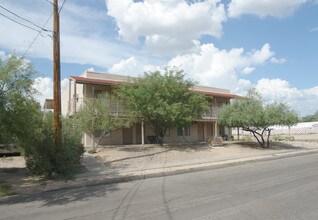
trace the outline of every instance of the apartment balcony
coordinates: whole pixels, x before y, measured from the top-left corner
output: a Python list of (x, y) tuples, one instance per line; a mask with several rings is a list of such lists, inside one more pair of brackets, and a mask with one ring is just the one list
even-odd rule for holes
[(212, 107), (210, 106), (209, 110), (202, 115), (202, 119), (207, 120), (213, 119), (217, 119), (220, 108), (221, 107)]
[[(129, 116), (129, 111), (125, 106), (123, 102), (119, 100), (111, 103), (110, 111), (112, 115), (117, 116)], [(79, 111), (84, 104), (85, 102), (84, 103), (85, 98), (72, 98), (68, 103), (68, 114), (66, 115), (70, 116)], [(202, 115), (202, 119), (205, 120), (216, 120), (220, 109), (220, 107), (218, 107), (210, 106), (208, 110), (203, 114)], [(109, 102), (109, 100), (105, 98), (105, 102)]]
[[(123, 102), (119, 100), (111, 103), (110, 104), (109, 100), (105, 99), (105, 102), (108, 102), (110, 105), (110, 114), (116, 116), (128, 116), (129, 114), (129, 112), (126, 107), (125, 107)], [(72, 98), (68, 103), (68, 114), (69, 116), (74, 114), (74, 113), (79, 111), (83, 106), (85, 103), (85, 101), (84, 100), (88, 98)]]

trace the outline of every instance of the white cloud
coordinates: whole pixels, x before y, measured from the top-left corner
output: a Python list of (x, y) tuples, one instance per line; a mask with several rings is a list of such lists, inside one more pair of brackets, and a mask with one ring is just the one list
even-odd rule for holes
[(161, 66), (146, 65), (138, 59), (134, 57), (129, 57), (131, 58), (121, 60), (120, 62), (113, 64), (111, 68), (108, 71), (109, 73), (125, 75), (134, 76), (141, 76), (146, 72), (150, 71), (161, 70)]
[(315, 113), (318, 109), (318, 86), (308, 89), (301, 90), (291, 86), (288, 81), (280, 79), (267, 79), (265, 78), (258, 81), (255, 87), (262, 95), (266, 102), (271, 102), (276, 101), (285, 103), (289, 105), (293, 109), (297, 111), (302, 116)]
[(253, 72), (256, 68), (254, 67), (247, 67), (243, 69), (242, 72), (242, 73), (247, 75)]
[(118, 63), (112, 65), (112, 66), (108, 71), (108, 72), (116, 74), (123, 74), (127, 75), (134, 76), (142, 75), (144, 71), (144, 65), (139, 62), (135, 57), (130, 57), (130, 58), (122, 60)]
[(242, 95), (242, 96), (246, 95), (246, 91), (247, 91), (252, 88), (252, 84), (251, 81), (243, 79), (239, 79), (237, 83), (236, 89), (235, 87), (233, 90), (231, 90), (232, 93)]
[(318, 31), (318, 27), (315, 27), (310, 30), (312, 32), (317, 32)]
[[(140, 53), (138, 50), (113, 38), (108, 33), (108, 28), (112, 26), (111, 18), (107, 17), (104, 9), (83, 6), (75, 1), (69, 1), (63, 8), (60, 18), (61, 26), (61, 61), (65, 63), (71, 63), (97, 65), (97, 66), (106, 67), (125, 57)], [(27, 49), (37, 34), (38, 33), (23, 27), (5, 18), (0, 18), (0, 32), (5, 34), (0, 34), (0, 48), (11, 53), (23, 54)], [(26, 15), (27, 18), (37, 24), (43, 25), (46, 20), (52, 12), (52, 7), (48, 2), (40, 0), (35, 0), (30, 4), (23, 1), (13, 0), (7, 0), (3, 2), (3, 6), (14, 11), (20, 15)], [(52, 40), (49, 36), (44, 38), (39, 36), (27, 54), (27, 56), (38, 58), (44, 58), (52, 60)], [(52, 30), (52, 18), (46, 26), (46, 29)], [(106, 36), (110, 36), (105, 38), (105, 32), (107, 32)]]
[[(53, 97), (53, 82), (52, 78), (46, 77), (37, 77), (34, 81), (33, 87), (39, 92), (36, 97), (36, 100), (43, 106), (45, 99), (52, 99)], [(69, 80), (66, 78), (61, 81), (61, 90), (63, 90), (68, 86)]]
[(0, 51), (0, 59), (5, 59), (6, 57), (6, 53), (4, 51)]
[(289, 100), (292, 98), (301, 97), (302, 95), (300, 91), (295, 88), (292, 88), (287, 81), (279, 79), (269, 79), (263, 78), (265, 79), (262, 79), (257, 82), (256, 89), (261, 92), (261, 93), (268, 101), (281, 99), (280, 101), (284, 99), (285, 100)]
[(96, 70), (92, 67), (89, 68), (85, 70), (87, 71), (91, 71), (94, 72)]
[(106, 0), (108, 11), (108, 15), (114, 17), (118, 27), (118, 34), (127, 42), (136, 44), (142, 36), (146, 48), (155, 52), (162, 54), (173, 51), (176, 53), (193, 49), (196, 45), (196, 41), (200, 36), (205, 34), (217, 37), (219, 38), (222, 34), (222, 22), (226, 21), (226, 15), (224, 7), (220, 0), (207, 0), (197, 1), (190, 3), (184, 0), (160, 0), (162, 1), (147, 0), (135, 2), (132, 0)]
[(291, 14), (304, 3), (308, 2), (308, 0), (257, 0), (259, 1), (251, 0), (231, 0), (231, 1), (228, 6), (228, 13), (229, 17), (238, 17), (243, 14), (252, 14), (261, 17), (271, 16), (276, 17), (283, 17), (287, 16)]
[(284, 58), (280, 58), (280, 59), (273, 57), (272, 57), (270, 61), (272, 62), (270, 63), (280, 64), (285, 63), (287, 60)]
[(206, 85), (237, 90), (238, 87), (244, 86), (248, 86), (251, 84), (246, 80), (240, 80), (238, 74), (242, 72), (250, 73), (254, 70), (256, 66), (263, 65), (273, 57), (274, 53), (270, 48), (270, 44), (265, 44), (261, 49), (248, 52), (244, 52), (244, 48), (234, 48), (228, 51), (226, 50), (221, 50), (217, 48), (212, 44), (203, 44), (198, 52), (189, 54), (176, 56), (167, 64), (170, 66), (174, 66), (182, 68), (189, 76), (201, 84)]

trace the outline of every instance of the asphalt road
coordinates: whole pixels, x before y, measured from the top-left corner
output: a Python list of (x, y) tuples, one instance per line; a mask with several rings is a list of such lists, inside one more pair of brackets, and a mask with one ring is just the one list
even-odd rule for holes
[(258, 162), (194, 173), (156, 178), (125, 183), (90, 187), (85, 188), (23, 196), (17, 196), (0, 199), (0, 219), (42, 219), (46, 220), (55, 219), (142, 219), (254, 219), (318, 219), (318, 154), (307, 155), (262, 162)]

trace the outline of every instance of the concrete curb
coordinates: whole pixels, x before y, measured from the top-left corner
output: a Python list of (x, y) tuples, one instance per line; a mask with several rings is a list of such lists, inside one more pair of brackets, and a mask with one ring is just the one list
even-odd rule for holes
[(157, 168), (148, 170), (129, 172), (124, 173), (116, 175), (112, 175), (106, 174), (73, 180), (61, 184), (61, 183), (54, 184), (38, 193), (55, 191), (60, 190), (64, 190), (94, 186), (126, 182), (145, 179), (175, 175), (193, 172), (197, 172), (201, 171), (233, 166), (240, 165), (252, 162), (257, 162), (273, 160), (284, 158), (304, 155), (318, 153), (318, 149), (312, 149), (306, 150), (289, 152), (270, 154), (266, 155), (243, 158), (201, 163), (162, 168)]

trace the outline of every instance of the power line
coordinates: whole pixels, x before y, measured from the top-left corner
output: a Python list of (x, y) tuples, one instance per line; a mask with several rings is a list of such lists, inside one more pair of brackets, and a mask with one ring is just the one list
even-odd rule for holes
[[(22, 17), (19, 15), (4, 7), (0, 5), (1, 8), (10, 13), (23, 20), (39, 28), (44, 31), (50, 31), (48, 30), (43, 28), (27, 19)], [(12, 20), (14, 19), (8, 18), (11, 20)]]
[[(33, 40), (30, 44), (25, 52), (24, 51), (23, 57), (25, 57), (25, 56), (28, 52), (31, 47), (32, 47), (34, 43), (37, 39), (39, 36), (40, 34), (41, 36), (41, 31), (39, 31), (35, 38)], [(53, 15), (53, 13), (52, 13), (47, 20), (43, 26), (43, 28), (44, 28), (52, 17)], [(48, 35), (51, 37), (53, 36)]]
[(59, 10), (59, 14), (60, 13), (66, 1), (67, 0), (63, 0), (63, 2)]
[[(32, 41), (25, 52), (24, 51), (23, 57), (25, 57), (25, 56), (33, 45), (41, 33), (41, 31), (39, 31), (39, 32), (36, 36)], [(45, 23), (42, 28), (44, 29), (44, 28), (52, 17), (53, 15), (53, 13), (52, 13)], [(60, 13), (62, 9), (65, 4), (66, 0), (64, 0), (59, 10), (59, 14)], [(48, 2), (52, 4), (53, 5), (55, 4), (51, 2), (52, 1), (46, 0)], [(51, 35), (50, 37), (52, 37)]]
[(38, 30), (29, 26), (19, 22), (1, 13), (0, 14), (1, 16), (5, 17), (10, 20), (18, 24), (30, 29), (36, 31), (36, 32), (40, 32), (40, 30)]
[(45, 0), (48, 2), (53, 5), (54, 5), (54, 3), (48, 0)]
[[(66, 1), (67, 0), (64, 0), (61, 6), (62, 7), (60, 7), (58, 12), (60, 13)], [(48, 0), (44, 0), (53, 5), (54, 5), (54, 3)]]

